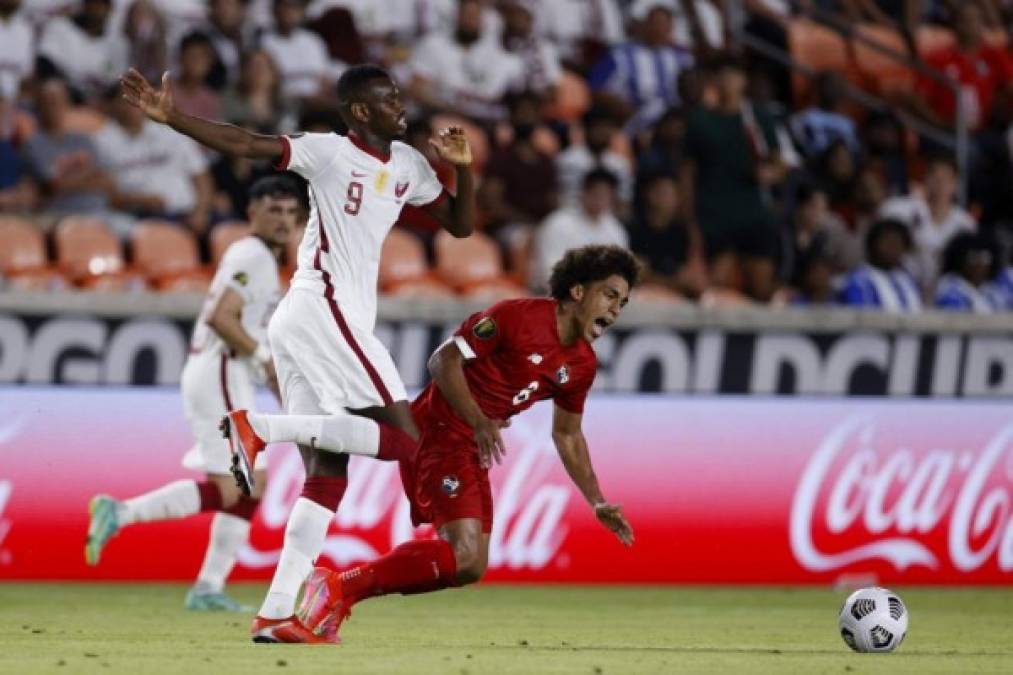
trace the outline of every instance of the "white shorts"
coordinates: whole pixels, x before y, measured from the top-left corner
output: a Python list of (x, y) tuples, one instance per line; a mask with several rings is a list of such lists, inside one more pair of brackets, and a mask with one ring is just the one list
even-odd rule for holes
[[(220, 421), (229, 409), (255, 409), (255, 386), (250, 368), (244, 362), (213, 351), (205, 353), (192, 355), (188, 358), (181, 375), (181, 383), (184, 411), (196, 442), (184, 456), (182, 463), (185, 468), (218, 475), (228, 475), (231, 462), (230, 450), (219, 428)], [(265, 469), (267, 465), (267, 453), (259, 453), (255, 469)]]
[(283, 299), (270, 321), (268, 332), (285, 410), (293, 414), (340, 414), (348, 410), (389, 405), (396, 401), (407, 400), (406, 391), (392, 359), (385, 346), (371, 332), (360, 330), (347, 323), (337, 303), (308, 290), (293, 288)]

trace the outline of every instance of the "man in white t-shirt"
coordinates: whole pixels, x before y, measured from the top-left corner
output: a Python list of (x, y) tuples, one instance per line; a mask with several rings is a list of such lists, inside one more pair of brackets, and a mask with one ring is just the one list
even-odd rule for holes
[(38, 47), (38, 56), (56, 68), (68, 81), (75, 90), (86, 96), (99, 96), (113, 83), (128, 64), (129, 46), (124, 36), (112, 30), (109, 20), (111, 0), (86, 0), (77, 14), (72, 17), (59, 16), (48, 21), (42, 31)]
[(422, 207), (455, 237), (469, 236), (474, 212), (474, 192), (470, 149), (461, 128), (443, 129), (432, 143), (443, 159), (456, 167), (457, 196), (446, 194), (426, 158), (410, 146), (394, 140), (405, 133), (407, 122), (398, 87), (384, 69), (369, 64), (347, 69), (338, 82), (339, 109), (350, 135), (323, 133), (269, 136), (186, 115), (173, 107), (168, 74), (157, 92), (133, 69), (123, 77), (124, 95), (154, 120), (164, 123), (222, 154), (277, 161), (277, 167), (297, 172), (309, 181), (310, 219), (298, 252), (298, 267), (290, 290), (270, 322), (269, 334), (286, 415), (259, 415), (238, 409), (223, 419), (223, 430), (233, 450), (233, 474), (247, 490), (257, 485), (252, 468), (267, 443), (292, 442), (299, 444), (308, 476), (289, 519), (284, 545), (271, 587), (250, 631), (255, 642), (324, 642), (294, 616), (296, 596), (321, 551), (328, 529), (347, 484), (348, 452), (388, 461), (413, 455), (419, 436), (401, 381), (389, 353), (375, 335), (377, 273), (382, 243), (406, 203)]
[(92, 498), (85, 561), (96, 566), (106, 544), (120, 530), (132, 524), (183, 518), (205, 511), (215, 511), (208, 548), (197, 581), (186, 597), (187, 609), (240, 611), (243, 607), (223, 593), (225, 582), (234, 565), (239, 548), (247, 541), (251, 521), (264, 488), (266, 477), (266, 454), (257, 458), (258, 486), (250, 497), (243, 494), (230, 474), (231, 458), (219, 431), (220, 420), (232, 409), (253, 407), (256, 382), (263, 382), (278, 392), (267, 334), (267, 324), (281, 296), (278, 262), (301, 213), (299, 186), (290, 177), (272, 176), (258, 180), (250, 189), (250, 235), (232, 244), (224, 253), (195, 326), (189, 354), (181, 376), (184, 410), (196, 443), (183, 458), (183, 467), (205, 473), (206, 480), (181, 479), (122, 502), (104, 494)]
[(192, 227), (203, 226), (210, 212), (213, 188), (207, 162), (199, 147), (194, 142), (147, 118), (139, 109), (123, 99), (116, 88), (109, 104), (113, 121), (104, 125), (94, 137), (103, 167), (111, 174), (116, 189), (111, 201), (113, 207), (143, 217), (164, 217), (181, 220)]
[(938, 156), (929, 160), (924, 177), (924, 195), (914, 194), (888, 199), (879, 209), (879, 217), (899, 220), (909, 227), (913, 244), (911, 254), (906, 265), (924, 291), (930, 290), (939, 273), (942, 253), (949, 241), (959, 233), (976, 231), (978, 225), (972, 215), (956, 203), (958, 172), (955, 164), (950, 158)]
[(0, 98), (11, 100), (16, 99), (20, 88), (21, 82), (32, 73), (35, 55), (35, 40), (31, 26), (19, 13), (20, 0), (0, 0)]
[(583, 178), (581, 199), (578, 205), (565, 206), (550, 214), (540, 226), (535, 238), (531, 270), (530, 287), (540, 290), (546, 288), (552, 267), (567, 250), (593, 244), (616, 245), (627, 249), (629, 240), (627, 230), (614, 214), (618, 181), (615, 175), (605, 169), (594, 169)]
[(608, 46), (617, 45), (626, 39), (622, 15), (616, 0), (554, 0), (550, 2), (540, 2), (536, 24), (543, 35), (553, 41), (560, 48), (563, 59), (579, 63), (585, 58), (581, 51), (586, 43), (596, 43)]
[(303, 99), (326, 95), (329, 88), (331, 64), (326, 45), (320, 36), (302, 27), (305, 16), (306, 0), (273, 0), (274, 27), (261, 38), (261, 45), (270, 55), (279, 69), (283, 97), (294, 99)]
[(482, 3), (477, 0), (460, 0), (456, 30), (452, 32), (435, 31), (422, 40), (414, 51), (411, 64), (413, 73), (412, 92), (414, 99), (435, 110), (453, 111), (487, 121), (499, 120), (505, 116), (505, 108), (499, 103), (506, 93), (521, 83), (524, 75), (524, 64), (520, 58), (505, 51), (496, 39), (482, 31)]

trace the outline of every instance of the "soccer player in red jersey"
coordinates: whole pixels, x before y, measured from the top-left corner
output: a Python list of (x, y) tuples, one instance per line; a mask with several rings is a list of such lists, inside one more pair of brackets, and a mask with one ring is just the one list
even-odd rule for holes
[(591, 246), (570, 250), (554, 267), (550, 280), (551, 298), (506, 300), (468, 318), (453, 336), (430, 357), (429, 366), (433, 381), (413, 403), (412, 409), (422, 435), (415, 458), (401, 464), (403, 481), (412, 506), (413, 522), (432, 522), (440, 537), (436, 539), (405, 542), (379, 559), (339, 574), (317, 567), (308, 580), (299, 616), (305, 626), (331, 642), (338, 642), (338, 629), (356, 603), (371, 597), (393, 593), (415, 594), (477, 582), (486, 570), (493, 515), (488, 469), (503, 458), (505, 448), (500, 432), (511, 417), (543, 399), (555, 400), (552, 436), (565, 469), (602, 524), (627, 546), (634, 542), (633, 531), (618, 505), (608, 503), (599, 487), (581, 425), (583, 406), (596, 374), (596, 358), (591, 344), (617, 320), (638, 277), (638, 266), (630, 252), (615, 246)]

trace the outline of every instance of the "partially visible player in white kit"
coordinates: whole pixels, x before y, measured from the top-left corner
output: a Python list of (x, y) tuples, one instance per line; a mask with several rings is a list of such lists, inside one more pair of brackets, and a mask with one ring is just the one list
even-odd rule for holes
[(179, 480), (123, 502), (101, 494), (90, 501), (90, 522), (85, 552), (87, 564), (97, 565), (104, 545), (122, 528), (137, 523), (182, 518), (206, 511), (215, 511), (209, 544), (198, 578), (185, 599), (187, 609), (236, 611), (244, 609), (224, 593), (225, 580), (233, 568), (239, 548), (246, 542), (266, 477), (266, 454), (257, 457), (257, 488), (248, 496), (242, 493), (231, 474), (231, 456), (219, 429), (223, 415), (236, 408), (253, 408), (256, 383), (264, 383), (277, 393), (277, 381), (267, 338), (267, 325), (281, 297), (278, 261), (303, 212), (300, 190), (295, 180), (281, 175), (262, 178), (250, 188), (250, 235), (231, 244), (222, 257), (194, 329), (190, 352), (180, 378), (184, 410), (196, 442), (183, 459), (184, 467), (206, 473), (206, 481)]
[(406, 203), (425, 208), (452, 236), (469, 236), (475, 204), (470, 149), (461, 128), (442, 129), (431, 142), (441, 156), (457, 168), (457, 196), (446, 193), (426, 159), (412, 147), (394, 140), (404, 134), (407, 123), (398, 88), (385, 70), (371, 64), (346, 69), (336, 85), (341, 117), (349, 129), (348, 136), (326, 133), (268, 136), (186, 115), (173, 107), (168, 74), (157, 91), (132, 69), (121, 79), (125, 97), (154, 119), (223, 154), (276, 160), (279, 168), (295, 171), (308, 180), (311, 212), (292, 287), (270, 322), (269, 333), (286, 415), (257, 415), (240, 409), (226, 416), (224, 432), (232, 448), (236, 479), (246, 490), (257, 485), (254, 464), (267, 443), (297, 442), (308, 476), (288, 522), (283, 549), (268, 593), (250, 631), (255, 642), (321, 642), (294, 615), (296, 597), (323, 546), (327, 530), (347, 485), (348, 452), (392, 461), (413, 455), (419, 438), (404, 388), (389, 353), (373, 333), (376, 316), (376, 288), (381, 245)]

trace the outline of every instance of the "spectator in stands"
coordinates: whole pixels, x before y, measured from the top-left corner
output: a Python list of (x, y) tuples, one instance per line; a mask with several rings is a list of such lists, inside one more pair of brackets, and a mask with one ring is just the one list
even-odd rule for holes
[(943, 309), (979, 313), (991, 313), (1006, 310), (1006, 301), (1002, 289), (993, 282), (997, 274), (998, 262), (998, 249), (984, 238), (975, 234), (965, 233), (956, 236), (947, 244), (944, 254), (943, 273), (936, 285), (935, 306)]
[(923, 6), (937, 4), (920, 0), (842, 0), (839, 4), (845, 18), (851, 23), (871, 23), (898, 31), (903, 38), (909, 56), (917, 59), (918, 51), (915, 42), (915, 32), (922, 19)]
[(220, 96), (207, 85), (208, 77), (214, 64), (215, 53), (209, 39), (204, 33), (194, 32), (185, 36), (180, 43), (180, 67), (178, 75), (173, 82), (172, 93), (176, 108), (184, 113), (212, 120), (222, 120)]
[(609, 49), (625, 40), (623, 17), (616, 0), (556, 0), (552, 2), (540, 2), (538, 23), (543, 34), (560, 48), (563, 60), (580, 73), (585, 73), (607, 53)]
[(312, 105), (323, 104), (332, 99), (332, 69), (326, 45), (320, 36), (304, 27), (307, 0), (273, 0), (274, 27), (261, 38), (261, 45), (272, 57), (281, 75), (282, 96), (290, 100), (304, 101)]
[(574, 143), (557, 155), (556, 165), (563, 204), (577, 204), (581, 198), (582, 182), (585, 175), (594, 168), (604, 168), (613, 173), (619, 181), (619, 197), (622, 205), (628, 205), (632, 197), (632, 170), (628, 158), (611, 150), (611, 144), (619, 130), (619, 126), (613, 117), (604, 108), (593, 107), (582, 117), (583, 143)]
[[(772, 45), (784, 52), (789, 52), (788, 36), (788, 26), (792, 16), (793, 5), (807, 8), (811, 4), (809, 0), (745, 0), (743, 7), (746, 11), (745, 22), (743, 26), (744, 31), (751, 37)], [(792, 102), (792, 74), (790, 69), (774, 58), (755, 53), (750, 56), (754, 67), (766, 70), (774, 80), (777, 99), (785, 103)]]
[(903, 261), (910, 252), (912, 244), (911, 235), (906, 225), (896, 220), (884, 219), (873, 224), (866, 238), (866, 263), (853, 270), (846, 279), (841, 297), (843, 303), (857, 308), (876, 309), (896, 313), (908, 313), (920, 311), (922, 307), (921, 294), (914, 279), (903, 267)]
[(666, 2), (656, 0), (643, 6), (644, 16), (639, 38), (615, 47), (594, 67), (589, 76), (589, 83), (600, 103), (627, 119), (626, 130), (633, 135), (653, 125), (669, 107), (680, 105), (679, 81), (682, 74), (693, 67), (694, 59), (691, 53), (672, 44), (673, 16), (671, 8)]
[[(277, 173), (271, 164), (265, 161), (258, 161), (232, 155), (222, 155), (217, 158), (211, 168), (214, 187), (213, 211), (215, 220), (242, 219), (246, 217), (249, 200), (249, 189), (259, 178)], [(311, 132), (312, 128), (300, 126), (300, 130)]]
[(647, 180), (658, 174), (679, 175), (685, 139), (686, 123), (685, 116), (680, 108), (671, 108), (661, 117), (653, 127), (648, 146), (637, 155), (635, 203), (639, 203), (642, 199), (643, 187)]
[(105, 125), (94, 137), (101, 163), (111, 175), (114, 188), (111, 194), (111, 205), (118, 210), (128, 212), (137, 217), (154, 217), (180, 221), (197, 234), (201, 234), (208, 228), (212, 203), (213, 186), (205, 156), (194, 142), (165, 126), (149, 120), (139, 108), (126, 101), (116, 85), (107, 94), (108, 111), (113, 121)]
[(22, 82), (32, 74), (35, 56), (35, 37), (32, 27), (18, 12), (22, 0), (0, 0), (0, 98), (12, 101), (16, 100), (21, 89)]
[(864, 166), (859, 170), (853, 185), (850, 198), (843, 204), (836, 206), (831, 202), (831, 210), (843, 218), (850, 234), (849, 244), (844, 248), (844, 264), (849, 267), (857, 265), (862, 259), (866, 233), (878, 216), (880, 207), (887, 198), (886, 185), (882, 172), (874, 166)]
[(779, 157), (773, 126), (760, 110), (755, 112), (745, 97), (746, 79), (741, 65), (731, 56), (716, 60), (713, 68), (718, 96), (717, 105), (712, 109), (700, 106), (688, 115), (685, 155), (681, 172), (683, 198), (688, 201), (687, 211), (694, 220), (691, 226), (700, 228), (714, 283), (726, 287), (734, 287), (741, 271), (745, 293), (758, 300), (767, 302), (775, 291), (776, 269), (775, 261), (779, 248), (777, 228), (766, 203), (765, 190), (784, 179), (784, 168)]
[(852, 237), (843, 219), (830, 210), (827, 194), (820, 186), (810, 183), (802, 183), (795, 190), (794, 209), (785, 229), (783, 240), (782, 277), (798, 287), (806, 273), (803, 266), (817, 259), (821, 264), (829, 263), (831, 274), (838, 275), (848, 271), (853, 265), (858, 263), (858, 257), (849, 253)]
[(20, 154), (19, 147), (22, 140), (19, 136), (15, 104), (0, 91), (0, 212), (28, 212), (34, 209), (37, 195), (34, 184), (29, 178), (25, 164)]
[(111, 184), (108, 176), (102, 168), (92, 139), (84, 134), (66, 131), (66, 119), (70, 106), (70, 97), (67, 85), (59, 78), (51, 77), (37, 83), (35, 98), (35, 108), (40, 128), (26, 142), (23, 149), (23, 157), (29, 172), (42, 193), (42, 209), (54, 215), (73, 214), (100, 214), (107, 210), (107, 197)]
[(862, 130), (862, 144), (866, 164), (879, 167), (886, 180), (887, 192), (891, 194), (905, 194), (908, 190), (907, 130), (892, 112), (872, 112), (866, 117)]
[(630, 248), (643, 263), (643, 281), (659, 284), (689, 297), (698, 297), (706, 287), (706, 275), (700, 249), (700, 242), (691, 240), (691, 233), (686, 222), (682, 217), (677, 178), (669, 174), (656, 174), (647, 179), (643, 187), (644, 197), (641, 208), (629, 227)]
[(846, 143), (842, 139), (833, 142), (809, 162), (810, 169), (809, 173), (818, 181), (828, 197), (831, 208), (836, 210), (848, 208), (852, 199), (855, 183), (859, 170), (856, 157), (849, 149)]
[(529, 93), (510, 96), (510, 115), (514, 138), (511, 143), (494, 151), (485, 170), (485, 178), (478, 192), (477, 201), (486, 219), (486, 230), (507, 244), (516, 233), (517, 228), (531, 228), (541, 221), (558, 205), (558, 192), (556, 170), (553, 159), (537, 148), (532, 140), (533, 132), (540, 121), (539, 98)]
[(150, 0), (135, 0), (130, 6), (124, 19), (123, 32), (129, 44), (129, 61), (132, 67), (136, 69), (151, 82), (157, 82), (168, 68), (168, 29), (165, 18)]
[(241, 71), (237, 84), (228, 89), (222, 99), (222, 111), (225, 120), (269, 134), (295, 131), (295, 120), (293, 107), (281, 97), (281, 84), (280, 75), (272, 58), (266, 50), (258, 49), (243, 53)]
[(628, 233), (615, 215), (615, 202), (618, 179), (605, 169), (594, 169), (584, 178), (582, 198), (579, 206), (564, 207), (551, 214), (540, 226), (535, 238), (530, 284), (536, 290), (545, 289), (552, 267), (569, 249), (592, 244), (610, 244), (628, 247)]
[(77, 95), (98, 100), (107, 87), (115, 82), (128, 65), (129, 46), (124, 36), (108, 26), (112, 0), (83, 0), (77, 13), (72, 16), (58, 16), (47, 22), (41, 34), (38, 49), (38, 65), (40, 74), (44, 76), (56, 74), (64, 78)]
[(520, 58), (523, 63), (523, 76), (518, 86), (523, 89), (537, 92), (548, 100), (552, 99), (557, 84), (562, 74), (561, 63), (556, 49), (553, 44), (536, 33), (534, 29), (536, 5), (535, 0), (506, 0), (500, 5), (504, 16), (502, 42), (506, 51)]
[[(707, 55), (715, 50), (722, 50), (725, 46), (725, 23), (723, 13), (712, 0), (662, 0), (672, 10), (673, 20), (672, 43), (701, 55)], [(634, 18), (642, 17), (651, 6), (660, 0), (634, 0), (630, 8), (630, 15)]]
[(787, 299), (790, 304), (808, 306), (837, 304), (837, 293), (834, 283), (837, 262), (834, 257), (820, 246), (816, 245), (809, 248), (798, 260), (795, 271), (795, 275), (791, 281), (792, 288)]
[(521, 58), (504, 50), (498, 41), (483, 34), (482, 3), (478, 0), (460, 0), (455, 31), (448, 33), (437, 31), (429, 34), (416, 47), (412, 59), (413, 78), (411, 87), (413, 98), (424, 106), (435, 111), (449, 111), (464, 114), (483, 121), (495, 121), (504, 118), (504, 110), (499, 101), (524, 78), (524, 65)]
[(910, 270), (923, 288), (929, 289), (938, 274), (940, 257), (947, 243), (956, 235), (962, 232), (973, 232), (978, 228), (974, 218), (955, 202), (957, 191), (957, 169), (952, 159), (944, 156), (934, 156), (927, 164), (924, 182), (924, 195), (913, 193), (905, 196), (888, 199), (880, 208), (880, 217), (898, 220), (908, 226), (911, 232), (913, 241), (913, 256), (910, 262)]
[(792, 116), (790, 125), (793, 135), (806, 157), (813, 157), (819, 155), (835, 142), (840, 141), (857, 157), (861, 150), (854, 123), (851, 119), (841, 112), (844, 81), (840, 74), (830, 71), (823, 71), (817, 78), (814, 84), (816, 92), (816, 104)]
[[(955, 27), (957, 40), (955, 45), (942, 48), (925, 56), (925, 64), (954, 81), (961, 87), (960, 104), (970, 129), (976, 130), (985, 122), (997, 90), (1008, 86), (1013, 76), (1013, 59), (1002, 49), (985, 43), (982, 11), (976, 2), (962, 2), (957, 8)], [(913, 99), (917, 110), (929, 121), (939, 126), (953, 126), (957, 112), (957, 100), (950, 88), (932, 78), (922, 77), (918, 84), (918, 92)]]
[(219, 92), (236, 81), (241, 71), (241, 56), (253, 43), (252, 25), (248, 19), (248, 8), (249, 0), (209, 0), (207, 20), (197, 25), (195, 29), (207, 35), (211, 42), (214, 55), (213, 65), (208, 77), (207, 85)]
[[(451, 166), (440, 158), (430, 142), (433, 137), (433, 128), (430, 119), (423, 117), (409, 121), (404, 140), (423, 155), (434, 169), (440, 182), (450, 191), (456, 191), (456, 173)], [(435, 236), (441, 229), (440, 224), (425, 209), (406, 204), (396, 225), (411, 232), (420, 238), (424, 244), (429, 255), (433, 257)]]

